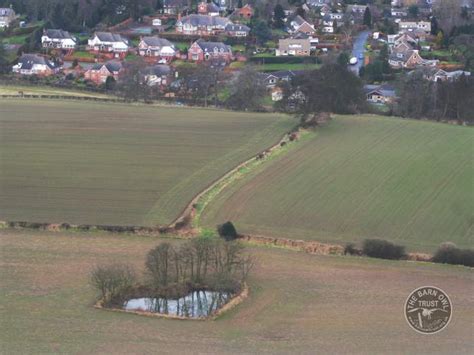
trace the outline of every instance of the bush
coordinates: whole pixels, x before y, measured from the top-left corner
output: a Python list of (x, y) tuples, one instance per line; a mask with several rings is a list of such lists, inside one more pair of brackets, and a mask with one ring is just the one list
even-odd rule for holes
[(234, 240), (238, 238), (238, 234), (232, 222), (229, 221), (225, 223), (217, 226), (217, 230), (219, 234), (219, 236), (223, 238), (227, 241)]
[(363, 252), (366, 256), (377, 258), (398, 260), (405, 256), (405, 246), (396, 245), (388, 241), (383, 240), (379, 239), (366, 239), (363, 243)]
[(438, 249), (432, 259), (433, 262), (467, 266), (474, 267), (474, 250), (468, 249), (462, 249), (458, 248), (455, 244), (451, 243), (442, 243)]
[(352, 243), (347, 243), (344, 249), (344, 255), (358, 255), (360, 254), (358, 249), (354, 246), (356, 245)]

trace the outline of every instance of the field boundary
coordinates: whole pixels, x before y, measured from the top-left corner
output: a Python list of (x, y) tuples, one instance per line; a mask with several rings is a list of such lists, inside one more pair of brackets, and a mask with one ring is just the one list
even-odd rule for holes
[[(299, 134), (299, 126), (297, 126), (290, 132), (286, 133), (274, 144), (268, 148), (245, 160), (213, 181), (203, 190), (196, 195), (194, 197), (181, 212), (166, 228), (171, 232), (175, 232), (179, 230), (187, 230), (192, 234), (197, 234), (198, 230), (192, 227), (197, 227), (197, 222), (202, 211), (209, 202), (211, 198), (218, 194), (229, 182), (227, 181), (229, 180), (233, 181), (232, 177), (237, 174), (243, 169), (249, 168), (252, 163), (257, 162), (265, 161), (265, 159), (291, 142), (295, 140), (289, 137)], [(213, 196), (208, 196), (209, 193)]]

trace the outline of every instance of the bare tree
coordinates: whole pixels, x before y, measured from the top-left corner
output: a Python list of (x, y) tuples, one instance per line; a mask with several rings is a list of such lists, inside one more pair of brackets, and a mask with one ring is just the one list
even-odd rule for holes
[(136, 274), (131, 266), (123, 264), (113, 264), (106, 266), (98, 266), (91, 272), (90, 281), (92, 286), (100, 292), (100, 297), (106, 306), (111, 304), (120, 303), (121, 299), (126, 291), (133, 287), (136, 282)]

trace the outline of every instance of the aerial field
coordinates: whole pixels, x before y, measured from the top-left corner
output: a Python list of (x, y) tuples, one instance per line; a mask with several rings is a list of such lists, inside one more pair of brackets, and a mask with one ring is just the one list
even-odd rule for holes
[[(98, 264), (120, 261), (134, 265), (138, 272), (142, 272), (146, 253), (160, 242), (156, 239), (123, 235), (67, 233), (49, 234), (45, 232), (23, 231), (10, 231), (0, 229), (0, 285), (3, 292), (0, 301), (0, 341), (3, 353), (84, 353), (201, 353), (359, 353), (471, 353), (473, 345), (474, 289), (474, 275), (469, 268), (436, 264), (381, 260), (353, 257), (317, 256), (274, 248), (253, 248), (249, 250), (258, 260), (249, 280), (250, 296), (244, 302), (215, 321), (180, 321), (116, 313), (92, 308), (96, 295), (88, 281), (90, 271)], [(422, 285), (435, 285), (447, 292), (451, 299), (454, 311), (452, 320), (446, 329), (436, 335), (422, 336), (411, 329), (404, 319), (403, 305), (410, 292)]]
[(252, 114), (213, 110), (69, 101), (5, 99), (0, 102), (0, 220), (7, 220), (60, 223), (130, 225), (146, 225), (165, 224), (171, 222), (197, 193), (234, 166), (274, 143), (295, 124), (294, 120), (286, 116), (274, 114)]
[(450, 241), (461, 247), (473, 247), (474, 199), (474, 132), (472, 128), (433, 123), (372, 116), (337, 116), (330, 124), (318, 130), (312, 137), (301, 142), (297, 148), (265, 164), (239, 181), (227, 187), (203, 212), (202, 224), (210, 226), (229, 220), (233, 221), (241, 232), (281, 237), (342, 243), (360, 241), (366, 238), (382, 238), (402, 244), (415, 251), (433, 251), (441, 242)]

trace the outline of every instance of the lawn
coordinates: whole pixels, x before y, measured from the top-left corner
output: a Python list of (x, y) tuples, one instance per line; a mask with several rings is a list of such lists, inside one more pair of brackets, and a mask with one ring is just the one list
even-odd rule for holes
[(4, 99), (0, 106), (0, 149), (2, 153), (0, 173), (0, 220), (15, 220), (123, 225), (146, 225), (165, 224), (171, 222), (194, 196), (213, 181), (242, 161), (273, 144), (296, 123), (293, 119), (283, 115), (269, 114), (239, 113), (217, 110), (67, 101)]
[(3, 40), (4, 44), (17, 44), (22, 45), (26, 43), (26, 39), (32, 34), (25, 34), (21, 35), (15, 35), (7, 37)]
[(402, 244), (415, 251), (433, 251), (441, 242), (451, 241), (462, 247), (473, 247), (474, 167), (472, 163), (474, 130), (468, 127), (373, 116), (338, 116), (327, 126), (320, 128), (290, 153), (269, 162), (226, 189), (204, 210), (202, 222), (206, 226), (212, 226), (227, 220), (233, 221), (240, 232), (298, 239), (314, 240), (340, 243), (359, 242), (366, 238), (382, 238)]
[[(96, 295), (88, 282), (89, 274), (94, 265), (119, 261), (132, 264), (141, 273), (146, 252), (159, 243), (158, 239), (121, 235), (68, 233), (49, 234), (42, 232), (0, 230), (0, 264), (2, 296), (0, 300), (1, 320), (0, 343), (4, 354), (96, 353), (115, 354), (175, 353), (213, 354), (232, 353), (329, 353), (333, 354), (354, 353), (472, 353), (474, 325), (473, 274), (468, 268), (407, 262), (392, 262), (353, 257), (314, 256), (286, 250), (265, 248), (252, 248), (251, 252), (257, 261), (249, 279), (250, 296), (241, 304), (215, 321), (178, 321), (109, 312), (92, 308)], [(435, 285), (447, 292), (454, 306), (453, 319), (446, 329), (436, 335), (422, 336), (412, 330), (406, 323), (402, 310), (405, 301), (410, 292), (423, 285)]]

